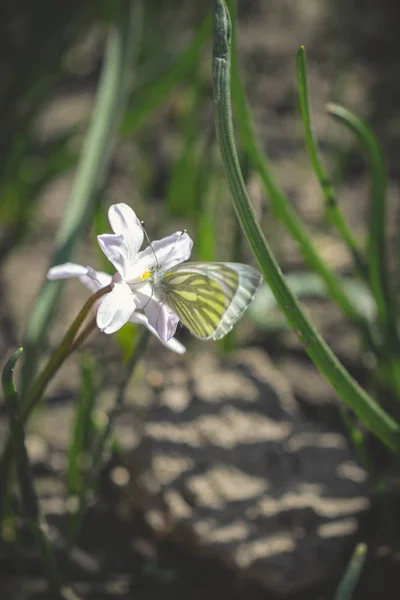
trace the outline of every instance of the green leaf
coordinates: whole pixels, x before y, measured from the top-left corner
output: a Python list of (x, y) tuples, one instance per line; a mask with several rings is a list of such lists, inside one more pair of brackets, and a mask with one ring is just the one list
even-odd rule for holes
[(297, 52), (297, 70), (300, 114), (303, 126), (306, 145), (311, 164), (313, 168), (326, 202), (327, 215), (333, 225), (334, 225), (345, 242), (351, 253), (356, 267), (364, 279), (368, 280), (368, 272), (365, 258), (363, 257), (356, 241), (344, 218), (337, 201), (332, 183), (323, 166), (316, 137), (312, 128), (311, 115), (307, 78), (305, 49), (302, 45)]
[[(27, 523), (35, 538), (40, 554), (43, 569), (50, 587), (57, 598), (61, 596), (62, 580), (49, 539), (46, 534), (35, 490), (25, 439), (25, 434), (18, 396), (13, 377), (14, 368), (24, 349), (20, 348), (13, 354), (4, 367), (2, 375), (2, 383), (6, 410), (9, 422), (12, 443), (15, 459), (17, 475), (21, 497), (21, 502)], [(2, 482), (3, 494), (5, 488), (3, 480)]]
[(342, 123), (355, 134), (367, 154), (371, 175), (371, 181), (369, 227), (369, 239), (367, 253), (369, 272), (371, 287), (375, 295), (380, 319), (385, 331), (386, 339), (393, 347), (399, 349), (399, 342), (397, 334), (397, 310), (395, 297), (391, 288), (388, 270), (388, 262), (386, 254), (386, 203), (387, 181), (385, 163), (380, 147), (373, 133), (364, 121), (343, 107), (333, 104), (328, 104), (327, 109), (329, 114)]
[(363, 543), (358, 543), (353, 553), (345, 573), (334, 597), (334, 600), (350, 600), (357, 584), (363, 567), (365, 562), (367, 551), (367, 546)]
[(193, 219), (195, 215), (199, 198), (199, 171), (201, 166), (199, 159), (199, 114), (202, 108), (204, 99), (197, 81), (194, 84), (193, 96), (191, 101), (192, 105), (188, 113), (183, 120), (183, 127), (182, 144), (179, 155), (173, 167), (167, 188), (166, 197), (167, 210), (170, 216), (184, 217)]
[(230, 98), (230, 74), (231, 24), (227, 8), (224, 0), (216, 0), (214, 11), (213, 78), (214, 90), (214, 114), (218, 142), (233, 202), (240, 225), (263, 275), (292, 328), (297, 334), (305, 349), (322, 373), (334, 388), (339, 396), (376, 435), (394, 452), (398, 452), (400, 448), (399, 426), (358, 384), (351, 376), (328, 346), (302, 309), (286, 282), (258, 222), (242, 176), (235, 145)]
[(92, 358), (88, 355), (83, 355), (80, 361), (81, 385), (80, 394), (75, 411), (75, 416), (68, 454), (67, 484), (68, 494), (77, 494), (83, 485), (81, 463), (82, 459), (89, 456), (90, 443), (92, 438), (92, 418), (95, 407), (97, 392), (95, 381), (94, 363)]
[[(308, 266), (322, 277), (330, 295), (342, 310), (353, 322), (360, 323), (360, 317), (356, 308), (351, 302), (340, 285), (338, 278), (318, 253), (313, 243), (311, 234), (299, 219), (287, 197), (279, 186), (274, 177), (268, 158), (263, 152), (256, 137), (253, 119), (247, 103), (244, 87), (241, 78), (235, 44), (235, 19), (233, 19), (233, 28), (229, 33), (232, 37), (232, 94), (240, 139), (253, 167), (258, 173), (267, 193), (274, 214), (284, 224), (290, 235), (296, 240)], [(224, 104), (224, 87), (221, 87), (219, 105)], [(229, 4), (234, 17), (236, 13), (234, 1)], [(215, 69), (222, 73), (223, 62), (218, 68), (214, 60)], [(226, 47), (224, 51), (226, 55)]]

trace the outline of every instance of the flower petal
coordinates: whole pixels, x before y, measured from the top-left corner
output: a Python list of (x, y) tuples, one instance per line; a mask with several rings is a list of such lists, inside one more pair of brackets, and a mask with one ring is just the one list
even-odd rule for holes
[(74, 263), (68, 262), (63, 264), (51, 267), (47, 274), (47, 279), (51, 280), (64, 279), (86, 276), (88, 271), (88, 267)]
[(115, 332), (127, 323), (135, 309), (135, 305), (134, 298), (128, 286), (122, 282), (115, 285), (112, 291), (104, 297), (99, 307), (97, 314), (97, 326), (105, 333), (110, 334)]
[(77, 277), (78, 279), (92, 291), (96, 291), (106, 286), (112, 282), (112, 276), (104, 272), (97, 271), (88, 266), (85, 266), (73, 263), (66, 263), (64, 264), (55, 266), (50, 268), (47, 274), (47, 278), (50, 280), (65, 279)]
[(183, 262), (187, 261), (190, 257), (193, 245), (193, 241), (185, 231), (183, 232), (177, 232), (161, 240), (155, 241), (152, 245), (157, 257), (159, 264), (163, 271), (168, 270), (174, 266)]
[(129, 253), (127, 245), (122, 235), (108, 234), (103, 234), (96, 237), (100, 246), (100, 247), (109, 260), (115, 267), (123, 278), (129, 266)]
[(187, 233), (179, 231), (160, 240), (155, 241), (143, 251), (138, 253), (135, 265), (128, 270), (126, 274), (129, 281), (133, 281), (154, 267), (160, 267), (164, 271), (168, 270), (174, 266), (189, 259), (192, 249), (193, 241)]
[(176, 353), (181, 355), (187, 352), (185, 346), (174, 337), (167, 341), (169, 342), (165, 342), (158, 336), (157, 336), (160, 341), (164, 345), (170, 350)]
[(108, 213), (109, 222), (115, 234), (123, 237), (127, 247), (128, 253), (128, 260), (133, 261), (142, 245), (144, 237), (143, 228), (135, 213), (130, 206), (124, 203), (118, 203), (120, 204), (115, 204), (110, 207)]
[(92, 267), (87, 267), (87, 274), (80, 276), (79, 279), (81, 282), (93, 292), (95, 292), (108, 285), (112, 282), (112, 276), (104, 272), (97, 271), (91, 268)]
[(148, 281), (144, 281), (143, 283), (137, 284), (134, 288), (135, 300), (137, 308), (143, 309), (154, 295), (153, 285)]
[(151, 326), (147, 318), (144, 314), (135, 311), (129, 320), (130, 322), (143, 325), (166, 347), (170, 350), (178, 354), (183, 354), (186, 352), (186, 348), (175, 338), (172, 337), (169, 341), (165, 342), (158, 334), (156, 330)]
[(179, 318), (173, 310), (165, 303), (162, 304), (154, 298), (150, 298), (144, 308), (144, 311), (148, 319), (150, 324), (156, 331), (159, 336), (164, 342), (168, 342), (174, 335), (179, 322)]

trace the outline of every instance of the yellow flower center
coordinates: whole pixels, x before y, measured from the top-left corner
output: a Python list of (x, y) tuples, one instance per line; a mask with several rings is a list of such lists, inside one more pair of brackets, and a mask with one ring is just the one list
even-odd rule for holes
[(145, 280), (148, 279), (151, 275), (151, 271), (148, 271), (146, 272), (138, 278), (141, 280)]

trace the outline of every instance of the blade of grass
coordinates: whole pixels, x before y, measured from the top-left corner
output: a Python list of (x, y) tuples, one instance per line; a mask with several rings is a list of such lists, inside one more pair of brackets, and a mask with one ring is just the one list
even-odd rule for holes
[[(201, 195), (202, 200), (201, 209), (198, 213), (196, 220), (197, 225), (196, 229), (197, 251), (198, 256), (201, 261), (211, 261), (215, 260), (215, 247), (216, 225), (215, 221), (216, 217), (215, 208), (215, 201), (211, 194), (212, 190), (203, 189)], [(203, 184), (207, 181), (211, 171), (208, 171), (206, 176), (206, 171), (201, 170), (204, 176)], [(216, 188), (218, 184), (216, 182), (212, 189)]]
[(2, 381), (5, 404), (10, 427), (11, 436), (16, 462), (17, 477), (21, 495), (21, 501), (28, 526), (34, 536), (39, 551), (43, 570), (51, 590), (57, 597), (61, 596), (63, 585), (61, 574), (58, 568), (50, 542), (45, 532), (45, 524), (40, 514), (39, 506), (34, 487), (30, 464), (25, 442), (25, 435), (22, 418), (20, 412), (19, 402), (13, 378), (13, 372), (16, 364), (23, 351), (22, 347), (11, 356), (4, 368), (2, 376)]
[(327, 104), (327, 112), (353, 132), (366, 152), (371, 174), (371, 182), (369, 228), (369, 236), (367, 252), (370, 281), (371, 287), (375, 296), (381, 321), (385, 331), (386, 340), (392, 344), (394, 348), (399, 348), (399, 342), (397, 336), (397, 314), (395, 298), (389, 282), (388, 267), (385, 244), (386, 230), (386, 195), (387, 187), (385, 163), (379, 144), (369, 127), (358, 117), (343, 107), (333, 104)]
[(345, 242), (353, 258), (354, 263), (359, 273), (364, 280), (368, 281), (368, 271), (365, 259), (362, 255), (357, 243), (344, 218), (335, 195), (333, 185), (324, 168), (321, 159), (317, 141), (312, 127), (306, 65), (306, 58), (304, 46), (300, 46), (297, 55), (297, 72), (300, 115), (304, 130), (304, 134), (306, 146), (311, 163), (325, 199), (327, 214), (330, 221), (335, 227)]
[(47, 386), (64, 361), (87, 337), (96, 328), (96, 323), (95, 318), (89, 319), (88, 326), (83, 327), (81, 334), (79, 331), (87, 317), (100, 297), (112, 290), (112, 284), (94, 293), (86, 302), (76, 318), (66, 333), (59, 346), (43, 370), (38, 376), (32, 386), (26, 401), (25, 405), (22, 405), (22, 414), (25, 421), (42, 397)]
[[(48, 384), (64, 361), (79, 344), (84, 341), (89, 334), (96, 327), (95, 318), (91, 319), (88, 326), (84, 327), (82, 332), (78, 334), (78, 331), (99, 297), (111, 290), (112, 286), (107, 286), (94, 294), (89, 298), (72, 324), (66, 333), (59, 346), (33, 384), (26, 401), (23, 406), (21, 402), (21, 417), (24, 423), (34, 408), (41, 399)], [(2, 484), (0, 491), (0, 523), (2, 523), (5, 515), (9, 495), (10, 491), (11, 479), (10, 475), (13, 456), (12, 439), (9, 437), (5, 445), (0, 461), (0, 480)]]
[(172, 66), (161, 77), (159, 74), (152, 84), (147, 86), (146, 90), (138, 100), (134, 99), (132, 107), (128, 109), (121, 125), (121, 133), (124, 135), (132, 135), (142, 125), (146, 118), (165, 102), (172, 90), (187, 74), (191, 73), (198, 61), (204, 46), (209, 40), (211, 32), (211, 19), (208, 15), (199, 28), (185, 52), (183, 52)]
[[(133, 44), (135, 37), (140, 26), (139, 3), (132, 0), (122, 0), (116, 21), (109, 35), (105, 58), (92, 117), (84, 147), (80, 159), (76, 176), (66, 214), (56, 239), (56, 247), (51, 261), (52, 265), (61, 264), (72, 259), (77, 243), (91, 222), (94, 213), (97, 194), (107, 173), (115, 136), (126, 97), (127, 87), (131, 77), (131, 67), (135, 54)], [(35, 302), (25, 338), (24, 349), (25, 356), (22, 370), (21, 387), (21, 402), (25, 404), (36, 369), (39, 355), (42, 348), (58, 302), (63, 283), (45, 281)]]
[(77, 512), (72, 516), (68, 533), (68, 540), (67, 559), (75, 544), (80, 532), (88, 504), (90, 491), (94, 488), (102, 466), (102, 462), (104, 454), (104, 450), (110, 438), (115, 418), (124, 407), (125, 395), (128, 384), (135, 371), (137, 366), (145, 351), (151, 335), (147, 329), (143, 329), (135, 350), (125, 368), (125, 376), (122, 380), (117, 390), (113, 409), (109, 413), (107, 421), (94, 444), (91, 454), (92, 459), (91, 470), (79, 492), (79, 500)]
[(347, 432), (348, 439), (352, 442), (360, 462), (368, 474), (369, 480), (374, 492), (377, 496), (383, 493), (386, 489), (386, 485), (375, 464), (366, 440), (366, 433), (360, 427), (360, 423), (356, 421), (355, 417), (346, 407), (342, 406), (340, 409), (341, 416)]
[(82, 478), (80, 464), (82, 457), (88, 456), (89, 445), (91, 437), (92, 421), (92, 416), (95, 405), (96, 395), (94, 376), (94, 363), (90, 356), (82, 356), (80, 365), (81, 383), (80, 397), (77, 403), (73, 428), (70, 445), (68, 451), (67, 488), (69, 495), (78, 493), (82, 486)]
[(191, 90), (192, 97), (191, 101), (191, 105), (183, 120), (183, 125), (182, 146), (178, 157), (173, 167), (167, 188), (166, 200), (168, 215), (175, 216), (193, 218), (196, 211), (197, 189), (199, 163), (198, 152), (198, 145), (200, 121), (199, 117), (204, 99), (204, 95), (195, 79), (192, 85), (194, 89)]
[(205, 261), (211, 261), (215, 260), (215, 251), (217, 228), (217, 219), (215, 198), (218, 198), (221, 180), (217, 181), (215, 166), (215, 158), (214, 129), (212, 125), (206, 128), (203, 138), (201, 142), (200, 154), (197, 161), (197, 170), (195, 186), (195, 200), (194, 204), (195, 212), (194, 216), (196, 227), (195, 234), (197, 254), (200, 260)]
[[(271, 204), (272, 209), (276, 217), (281, 220), (290, 234), (298, 243), (304, 258), (310, 268), (319, 274), (323, 280), (331, 296), (346, 315), (353, 321), (359, 324), (362, 320), (356, 308), (351, 302), (343, 290), (338, 279), (318, 253), (314, 246), (311, 235), (298, 218), (289, 201), (274, 179), (270, 165), (256, 138), (253, 120), (247, 102), (244, 88), (241, 80), (235, 41), (236, 35), (233, 27), (232, 34), (232, 96), (236, 111), (237, 123), (240, 139), (253, 167), (258, 173), (263, 183)], [(236, 13), (235, 2), (231, 1), (229, 6), (234, 18)], [(236, 19), (232, 19), (234, 24)]]
[(351, 376), (336, 357), (302, 310), (294, 295), (289, 288), (258, 223), (242, 177), (234, 140), (230, 95), (230, 58), (231, 26), (228, 11), (224, 0), (216, 0), (214, 14), (213, 74), (215, 123), (219, 146), (238, 219), (252, 251), (267, 282), (274, 294), (289, 323), (304, 346), (307, 353), (341, 398), (374, 433), (394, 452), (398, 452), (400, 448), (399, 426), (358, 384)]
[(360, 577), (361, 572), (365, 562), (367, 550), (367, 546), (363, 543), (358, 543), (352, 555), (346, 571), (333, 599), (336, 600), (350, 600)]

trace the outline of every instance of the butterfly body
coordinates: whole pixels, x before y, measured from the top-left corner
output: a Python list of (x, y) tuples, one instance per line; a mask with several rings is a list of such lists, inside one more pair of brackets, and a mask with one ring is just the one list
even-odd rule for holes
[(240, 318), (252, 300), (261, 282), (261, 275), (256, 269), (239, 263), (217, 263), (190, 262), (180, 264), (167, 271), (157, 268), (153, 270), (150, 276), (156, 298), (161, 303), (166, 303), (178, 316), (181, 321), (190, 331), (193, 335), (201, 339), (219, 339), (225, 336)]

